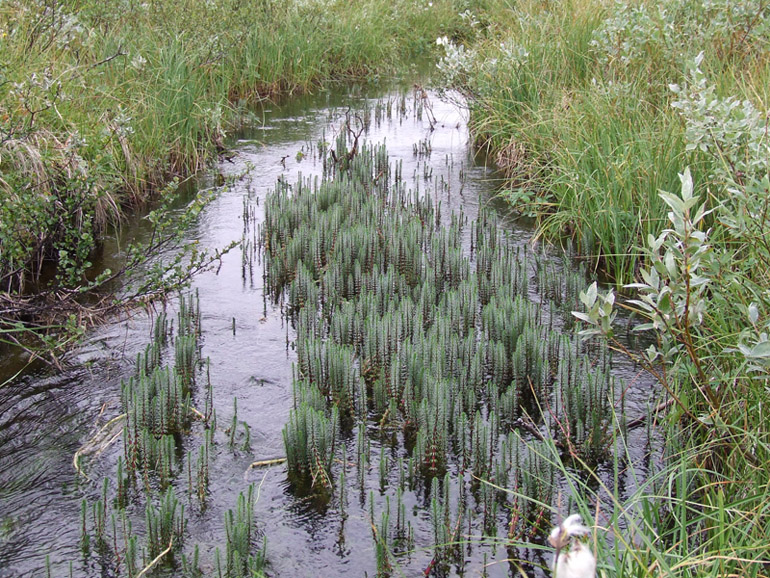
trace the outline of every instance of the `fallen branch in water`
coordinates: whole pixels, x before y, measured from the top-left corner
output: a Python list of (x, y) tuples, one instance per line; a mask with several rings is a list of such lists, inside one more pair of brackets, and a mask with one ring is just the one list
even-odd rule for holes
[(202, 413), (194, 407), (189, 407), (190, 411), (198, 418), (203, 421), (207, 421), (207, 417)]
[(156, 558), (151, 561), (149, 565), (144, 568), (137, 576), (136, 578), (141, 578), (148, 572), (167, 554), (171, 551), (173, 544), (173, 538), (169, 541), (169, 545), (166, 550), (162, 551)]
[[(94, 453), (97, 455), (101, 453), (121, 436), (123, 429), (123, 421), (127, 419), (127, 414), (123, 413), (109, 421), (98, 431), (96, 435), (83, 445), (80, 449), (76, 451), (73, 457), (73, 465), (77, 473), (89, 479), (80, 466), (80, 456)], [(117, 432), (113, 431), (117, 428)]]
[[(127, 413), (122, 413), (105, 424), (91, 439), (81, 446), (75, 453), (73, 457), (73, 465), (77, 473), (89, 479), (80, 466), (80, 456), (93, 454), (97, 455), (101, 453), (111, 445), (122, 435), (123, 429), (123, 423), (127, 418)], [(205, 421), (206, 417), (198, 410), (190, 406), (191, 413), (200, 419)], [(106, 442), (104, 438), (109, 438)], [(286, 457), (281, 459), (285, 461)]]
[(252, 463), (248, 468), (264, 467), (262, 466), (274, 465), (286, 462), (287, 458), (285, 456), (280, 458), (276, 458), (258, 461)]
[(249, 473), (252, 469), (262, 467), (281, 464), (287, 461), (287, 457), (281, 457), (279, 458), (275, 458), (257, 461), (250, 464), (244, 473), (244, 479), (247, 479)]

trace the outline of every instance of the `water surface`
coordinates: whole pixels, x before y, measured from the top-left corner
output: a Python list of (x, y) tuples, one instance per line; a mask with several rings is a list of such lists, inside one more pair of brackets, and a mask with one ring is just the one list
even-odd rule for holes
[[(270, 576), (375, 576), (376, 570), (369, 506), (358, 501), (358, 492), (351, 490), (346, 520), (334, 507), (317, 510), (309, 500), (295, 497), (288, 487), (284, 465), (249, 470), (250, 463), (284, 455), (281, 433), (292, 406), (293, 331), (277, 306), (263, 292), (263, 263), (254, 245), (266, 195), (279, 180), (295, 183), (299, 176), (320, 175), (322, 168), (316, 153), (320, 142), (332, 143), (346, 118), (363, 130), (361, 138), (386, 143), (392, 162), (402, 162), (405, 179), (440, 200), (444, 217), (460, 210), (472, 220), (481, 206), (493, 204), (499, 181), (494, 169), (472, 155), (464, 111), (419, 89), (372, 98), (356, 93), (323, 93), (261, 110), (259, 126), (241, 132), (233, 144), (236, 154), (196, 184), (203, 188), (217, 187), (218, 174), (234, 178), (203, 213), (187, 239), (210, 249), (250, 240), (225, 255), (218, 267), (196, 277), (193, 283), (202, 310), (202, 354), (211, 360), (208, 367), (220, 429), (212, 457), (210, 497), (205, 511), (186, 495), (186, 475), (180, 474), (176, 486), (189, 518), (186, 551), (199, 544), (203, 575), (213, 575), (215, 548), (225, 551), (223, 516), (250, 483), (258, 483), (259, 495), (254, 514), (259, 528), (267, 537)], [(91, 331), (84, 344), (67, 356), (68, 369), (57, 374), (40, 368), (0, 388), (0, 576), (40, 576), (45, 574), (45, 557), (49, 554), (54, 576), (68, 576), (71, 562), (75, 576), (110, 576), (116, 573), (93, 556), (83, 561), (79, 548), (81, 499), (96, 500), (104, 477), (113, 477), (122, 446), (119, 442), (85, 464), (87, 478), (76, 475), (72, 456), (101, 426), (120, 413), (120, 384), (133, 372), (136, 356), (148, 342), (156, 309), (109, 323)], [(395, 574), (421, 575), (431, 563), (431, 529), (424, 496), (409, 491), (405, 498), (412, 514), (417, 550), (401, 558)], [(517, 576), (517, 568), (507, 562), (508, 550), (490, 545), (469, 549), (464, 575)], [(644, 411), (650, 385), (630, 363), (617, 363), (617, 370), (627, 378), (626, 407), (632, 417)], [(233, 399), (237, 397), (238, 419), (249, 425), (251, 450), (228, 449), (224, 429), (233, 416)], [(376, 512), (384, 508), (377, 475), (378, 441), (374, 439), (367, 487), (374, 490)], [(510, 220), (507, 224), (513, 243), (527, 244), (532, 232)], [(184, 446), (191, 451), (201, 439), (201, 429), (195, 426)], [(142, 527), (143, 504), (136, 500), (127, 507)], [(107, 243), (105, 264), (119, 257), (117, 243)], [(637, 435), (632, 451), (641, 457), (647, 441)], [(477, 541), (480, 530), (475, 524), (462, 537)], [(244, 227), (244, 205), (250, 207), (252, 220)], [(547, 558), (532, 553), (534, 564), (545, 564)], [(203, 406), (203, 393), (199, 390), (192, 404)]]

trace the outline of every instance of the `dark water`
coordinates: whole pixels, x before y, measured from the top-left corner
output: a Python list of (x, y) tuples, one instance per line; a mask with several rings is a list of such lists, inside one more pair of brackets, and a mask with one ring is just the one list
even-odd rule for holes
[[(237, 496), (253, 482), (260, 488), (254, 517), (267, 538), (270, 576), (375, 576), (376, 566), (368, 506), (361, 507), (356, 490), (350, 490), (348, 517), (344, 521), (335, 507), (321, 512), (290, 494), (284, 465), (248, 470), (252, 461), (280, 457), (284, 452), (281, 434), (292, 404), (292, 334), (279, 309), (263, 296), (261, 259), (238, 248), (223, 257), (220, 268), (199, 275), (192, 285), (199, 295), (203, 327), (202, 354), (207, 357), (220, 429), (230, 422), (236, 397), (239, 418), (251, 427), (251, 451), (228, 449), (224, 433), (219, 432), (211, 461), (211, 494), (204, 512), (190, 499), (187, 510), (189, 532), (185, 549), (200, 544), (203, 575), (214, 575), (214, 550), (225, 548), (224, 511), (235, 507)], [(84, 344), (68, 356), (68, 370), (54, 374), (39, 368), (0, 386), (0, 577), (46, 575), (45, 560), (49, 554), (53, 576), (69, 576), (71, 562), (74, 576), (112, 576), (93, 556), (84, 562), (79, 549), (81, 499), (97, 499), (104, 477), (114, 477), (121, 442), (85, 462), (88, 479), (76, 475), (72, 456), (101, 426), (120, 413), (120, 383), (133, 372), (136, 355), (148, 342), (155, 310), (93, 329)], [(321, 140), (332, 142), (347, 114), (356, 114), (369, 125), (363, 136), (370, 142), (386, 142), (392, 162), (402, 161), (404, 178), (441, 200), (443, 214), (461, 210), (472, 219), (481, 205), (493, 204), (498, 180), (493, 169), (472, 158), (465, 118), (460, 109), (429, 94), (427, 100), (410, 92), (373, 99), (354, 94), (323, 93), (262, 111), (262, 126), (242, 133), (234, 145), (238, 155), (218, 167), (219, 174), (240, 176), (221, 192), (189, 233), (189, 241), (216, 248), (242, 239), (244, 198), (253, 207), (256, 224), (262, 220), (262, 200), (280, 178), (295, 182), (298, 175), (320, 174), (322, 168), (313, 153)], [(400, 559), (394, 575), (421, 576), (432, 560), (429, 514), (420, 507), (425, 498), (408, 491), (405, 499), (414, 524), (416, 551)], [(518, 576), (516, 568), (505, 561), (510, 553), (503, 547), (476, 546), (468, 556), (464, 575)], [(630, 418), (643, 413), (651, 386), (630, 363), (617, 363), (617, 371), (627, 379), (626, 406)], [(374, 440), (368, 488), (378, 490), (377, 457), (380, 451)], [(514, 242), (526, 243), (532, 232), (510, 222)], [(647, 440), (641, 434), (633, 440), (632, 454), (642, 456)], [(127, 506), (142, 527), (143, 504)], [(462, 535), (469, 541), (479, 540), (480, 529), (474, 526)], [(200, 180), (199, 187), (215, 187), (216, 175)], [(384, 497), (375, 491), (375, 511), (383, 509)], [(548, 558), (534, 554), (533, 563), (544, 564)], [(105, 264), (116, 257), (106, 250)], [(202, 393), (192, 403), (201, 408)], [(185, 492), (184, 474), (177, 485)], [(193, 428), (191, 441), (202, 433)]]

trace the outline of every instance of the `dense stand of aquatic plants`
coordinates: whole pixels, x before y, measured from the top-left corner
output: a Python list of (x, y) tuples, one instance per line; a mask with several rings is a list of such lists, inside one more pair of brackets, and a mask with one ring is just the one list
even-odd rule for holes
[[(80, 547), (86, 564), (98, 564), (105, 572), (130, 578), (145, 574), (156, 567), (171, 569), (185, 576), (201, 576), (199, 547), (185, 548), (189, 519), (185, 514), (186, 505), (206, 510), (209, 489), (211, 461), (217, 424), (212, 404), (212, 388), (209, 382), (197, 399), (205, 399), (203, 412), (194, 409), (190, 403), (195, 390), (202, 389), (196, 382), (201, 364), (199, 339), (201, 333), (198, 295), (180, 297), (176, 324), (170, 323), (165, 312), (158, 315), (153, 326), (153, 339), (137, 357), (135, 375), (122, 383), (122, 405), (125, 413), (114, 421), (124, 418), (125, 424), (122, 430), (123, 452), (118, 458), (115, 480), (105, 478), (98, 498), (89, 505), (88, 498), (82, 501)], [(255, 489), (251, 485), (247, 492), (239, 496), (236, 509), (227, 511), (224, 517), (225, 539), (225, 558), (223, 563), (217, 548), (214, 564), (220, 576), (231, 578), (261, 575), (266, 563), (266, 537), (260, 547), (254, 516)], [(204, 422), (198, 451), (188, 446), (194, 419)], [(174, 365), (164, 365), (164, 356), (173, 356)], [(144, 519), (138, 518), (141, 503), (144, 503)], [(231, 447), (236, 435), (233, 427), (230, 431)], [(233, 419), (237, 425), (237, 410)]]
[[(280, 182), (266, 200), (262, 240), (265, 250), (265, 283), (275, 301), (280, 301), (297, 331), (293, 410), (284, 431), (289, 478), (296, 491), (329, 500), (348, 466), (337, 467), (341, 455), (354, 456), (362, 495), (366, 496), (366, 465), (372, 463), (367, 435), (376, 430), (381, 436), (380, 491), (388, 494), (385, 512), (371, 515), (379, 573), (386, 574), (393, 563), (391, 557), (409, 542), (409, 527), (402, 510), (402, 492), (422, 487), (429, 493), (436, 543), (436, 564), (462, 563), (462, 549), (451, 547), (479, 516), (485, 534), (494, 535), (504, 526), (511, 535), (521, 535), (549, 522), (548, 510), (555, 493), (553, 467), (528, 450), (517, 431), (529, 438), (555, 437), (568, 455), (595, 463), (604, 459), (617, 435), (615, 412), (620, 413), (607, 350), (599, 344), (587, 349), (571, 332), (571, 310), (577, 306), (579, 281), (557, 282), (553, 265), (509, 241), (491, 213), (470, 224), (462, 213), (444, 217), (430, 195), (407, 189), (398, 164), (390, 164), (385, 147), (346, 142), (343, 130), (333, 153), (321, 150), (326, 171), (322, 179), (302, 179), (293, 186)], [(527, 499), (509, 498), (481, 480), (517, 490)], [(458, 511), (451, 513), (450, 487), (458, 486), (462, 497)], [(397, 460), (385, 454), (386, 447), (396, 451)], [(464, 239), (470, 239), (470, 251), (464, 250)], [(464, 481), (458, 471), (473, 475)]]
[(122, 383), (122, 403), (126, 416), (126, 425), (123, 432), (124, 452), (128, 475), (132, 476), (138, 472), (148, 481), (150, 471), (158, 472), (162, 487), (170, 484), (172, 471), (176, 469), (177, 439), (190, 428), (191, 416), (191, 398), (194, 371), (198, 362), (199, 311), (197, 300), (190, 296), (189, 300), (180, 299), (180, 308), (174, 343), (175, 366), (161, 366), (161, 353), (166, 346), (168, 331), (168, 321), (164, 313), (157, 317), (154, 332), (155, 338), (147, 347), (144, 354), (137, 355), (137, 374)]
[(252, 483), (246, 493), (239, 493), (236, 509), (227, 511), (225, 515), (225, 528), (227, 537), (226, 556), (227, 562), (225, 575), (229, 578), (243, 578), (263, 575), (262, 571), (266, 564), (265, 554), (266, 550), (267, 536), (263, 538), (262, 549), (255, 550), (257, 532), (254, 517), (255, 489)]

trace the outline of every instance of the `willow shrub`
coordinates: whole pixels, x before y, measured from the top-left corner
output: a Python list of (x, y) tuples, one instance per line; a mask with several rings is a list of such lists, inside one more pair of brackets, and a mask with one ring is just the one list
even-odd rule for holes
[[(693, 190), (693, 180), (688, 168), (681, 176), (681, 194), (660, 193), (669, 210), (669, 226), (657, 236), (651, 234), (643, 251), (649, 265), (641, 270), (640, 282), (628, 286), (638, 294), (631, 303), (646, 321), (636, 329), (651, 331), (657, 339), (638, 360), (659, 379), (670, 401), (668, 453), (674, 448), (680, 453), (681, 473), (673, 465), (664, 469), (667, 477), (687, 475), (683, 486), (670, 486), (669, 494), (655, 498), (659, 503), (669, 502), (673, 518), (667, 520), (674, 550), (681, 558), (667, 561), (675, 575), (722, 575), (733, 572), (743, 576), (758, 576), (769, 551), (762, 536), (770, 518), (764, 503), (768, 477), (767, 444), (770, 433), (762, 411), (767, 397), (766, 383), (770, 367), (770, 349), (766, 274), (769, 254), (753, 228), (767, 223), (759, 208), (766, 206), (769, 187), (767, 175), (758, 180), (742, 172), (745, 184), (732, 181), (730, 197), (744, 204), (743, 211), (734, 211), (732, 201), (715, 208), (716, 221), (728, 227), (704, 227), (709, 211)], [(595, 283), (581, 295), (586, 311), (574, 313), (587, 325), (583, 335), (601, 334), (618, 344), (613, 338), (614, 293), (599, 293)], [(742, 116), (744, 129), (750, 125), (750, 115)], [(652, 549), (657, 560), (664, 552)], [(698, 541), (689, 539), (697, 528)], [(740, 259), (736, 259), (736, 247), (740, 247)]]

